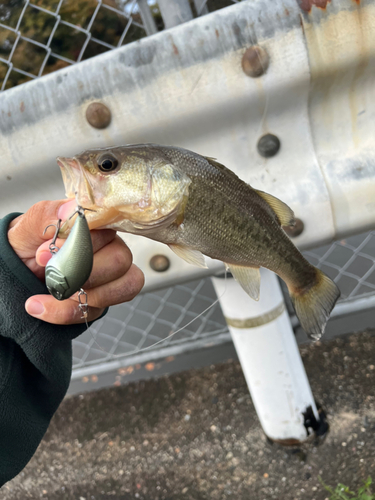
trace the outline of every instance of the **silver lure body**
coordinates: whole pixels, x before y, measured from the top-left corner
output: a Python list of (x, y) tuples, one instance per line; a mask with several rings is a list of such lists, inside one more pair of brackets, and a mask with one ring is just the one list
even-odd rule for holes
[(58, 300), (64, 300), (70, 297), (82, 287), (89, 277), (93, 266), (93, 247), (89, 228), (82, 208), (77, 211), (77, 217), (70, 234), (62, 248), (52, 256), (45, 269), (45, 279), (46, 285), (50, 293)]

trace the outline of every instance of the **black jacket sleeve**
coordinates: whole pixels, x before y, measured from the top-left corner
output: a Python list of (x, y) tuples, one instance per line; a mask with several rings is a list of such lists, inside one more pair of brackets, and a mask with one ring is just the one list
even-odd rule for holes
[(66, 393), (70, 381), (72, 365), (72, 340), (85, 330), (85, 325), (58, 326), (47, 323), (29, 316), (25, 310), (25, 302), (31, 295), (48, 293), (45, 286), (23, 263), (14, 252), (7, 239), (8, 224), (20, 214), (10, 214), (0, 221), (0, 487), (19, 473), (26, 465), (36, 450), (46, 430), (53, 415)]

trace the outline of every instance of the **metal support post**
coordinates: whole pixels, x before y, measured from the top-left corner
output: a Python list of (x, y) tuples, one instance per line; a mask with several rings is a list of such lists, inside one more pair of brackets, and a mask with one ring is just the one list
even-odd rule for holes
[(194, 0), (194, 3), (197, 13), (198, 16), (202, 16), (208, 14), (209, 12), (207, 5), (207, 0)]
[(213, 284), (220, 299), (220, 303), (230, 331), (259, 419), (265, 433), (271, 440), (286, 444), (295, 444), (305, 441), (311, 431), (319, 428), (319, 416), (299, 352), (276, 274), (261, 268), (261, 282), (260, 299), (257, 303), (251, 299), (234, 279), (212, 278)]
[(163, 18), (166, 30), (168, 29), (193, 19), (193, 14), (188, 0), (175, 0), (172, 2), (169, 0), (159, 0), (158, 4)]
[(149, 6), (147, 0), (138, 0), (138, 6), (140, 13), (143, 25), (144, 25), (147, 35), (149, 36), (158, 32), (158, 30), (153, 17)]

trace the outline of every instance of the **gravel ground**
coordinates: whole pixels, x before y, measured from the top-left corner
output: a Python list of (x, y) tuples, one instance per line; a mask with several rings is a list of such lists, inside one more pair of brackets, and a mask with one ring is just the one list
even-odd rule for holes
[(297, 448), (285, 448), (267, 441), (261, 429), (238, 362), (230, 361), (224, 364), (164, 377), (66, 398), (54, 418), (47, 433), (36, 454), (23, 472), (1, 490), (1, 500), (52, 499), (102, 500), (107, 499), (198, 500), (241, 499), (262, 500), (275, 499), (292, 500), (302, 498), (308, 500), (323, 500), (328, 497), (318, 480), (318, 476), (333, 487), (340, 481), (356, 489), (369, 474), (375, 479), (375, 330), (300, 348), (315, 398), (325, 407), (331, 428), (325, 440), (321, 443), (313, 442)]

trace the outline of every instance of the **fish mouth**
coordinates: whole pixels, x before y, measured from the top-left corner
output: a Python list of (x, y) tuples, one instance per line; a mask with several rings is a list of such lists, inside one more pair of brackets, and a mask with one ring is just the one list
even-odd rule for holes
[(83, 168), (75, 157), (71, 158), (65, 157), (57, 157), (57, 163), (60, 168), (64, 184), (66, 197), (70, 199), (75, 198), (78, 205), (87, 208), (95, 204), (92, 188)]

